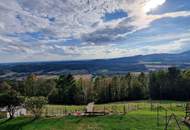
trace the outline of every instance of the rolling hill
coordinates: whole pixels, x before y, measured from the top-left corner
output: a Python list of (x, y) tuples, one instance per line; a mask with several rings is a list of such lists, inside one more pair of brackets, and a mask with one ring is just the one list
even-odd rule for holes
[(182, 69), (185, 69), (190, 67), (190, 51), (189, 51), (177, 54), (166, 54), (168, 53), (161, 54), (139, 55), (130, 57), (126, 57), (110, 59), (89, 60), (73, 61), (68, 61), (46, 62), (41, 62), (19, 63), (14, 63), (0, 64), (0, 78), (17, 77), (21, 77), (30, 73), (35, 73), (41, 75), (56, 75), (68, 73), (77, 74), (93, 74), (97, 75), (106, 74), (124, 74), (128, 72), (142, 72), (140, 71), (146, 72), (151, 71), (168, 68), (169, 67), (174, 66), (178, 67)]

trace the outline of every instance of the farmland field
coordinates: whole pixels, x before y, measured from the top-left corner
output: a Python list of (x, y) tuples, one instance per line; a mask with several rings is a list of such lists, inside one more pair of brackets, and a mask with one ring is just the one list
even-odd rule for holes
[[(150, 109), (151, 104), (146, 101), (142, 101), (138, 102), (128, 102), (116, 103), (97, 105), (95, 106), (95, 110), (99, 110), (112, 111), (112, 114), (104, 116), (90, 117), (76, 117), (71, 115), (69, 116), (61, 116), (61, 111), (66, 109), (67, 112), (83, 111), (85, 106), (72, 106), (50, 105), (46, 106), (44, 110), (44, 117), (40, 118), (41, 119), (34, 120), (28, 117), (22, 117), (14, 119), (9, 121), (3, 120), (0, 121), (0, 130), (58, 130), (164, 130), (165, 124), (165, 111), (159, 111), (159, 125), (157, 125), (157, 110), (156, 108), (159, 104), (167, 110), (168, 118), (172, 112), (175, 114), (182, 130), (189, 130), (180, 120), (185, 116), (185, 102), (170, 102), (172, 101), (156, 102), (152, 103), (152, 112)], [(179, 130), (175, 121), (176, 120), (172, 120), (167, 130)], [(47, 110), (50, 116), (51, 112), (55, 114), (54, 116), (50, 117), (45, 117), (45, 112), (47, 115)], [(126, 109), (126, 113), (124, 113), (124, 108)], [(63, 115), (64, 113), (65, 111), (63, 111)]]

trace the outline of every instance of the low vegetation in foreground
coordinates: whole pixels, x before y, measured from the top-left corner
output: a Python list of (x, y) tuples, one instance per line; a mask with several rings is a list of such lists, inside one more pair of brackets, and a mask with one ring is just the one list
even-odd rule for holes
[[(115, 106), (115, 112), (111, 115), (91, 117), (87, 117), (79, 116), (80, 117), (72, 116), (53, 116), (48, 118), (44, 116), (38, 119), (35, 119), (27, 117), (21, 117), (10, 120), (0, 120), (0, 130), (164, 130), (165, 124), (165, 111), (160, 109), (159, 116), (159, 123), (158, 121), (157, 110), (157, 106), (160, 105), (166, 109), (168, 113), (168, 118), (173, 112), (177, 116), (177, 120), (180, 124), (181, 130), (189, 130), (181, 121), (184, 116), (185, 116), (185, 112), (184, 108), (185, 106), (185, 102), (171, 102), (169, 101), (160, 103), (158, 102), (152, 104), (152, 112), (150, 103), (143, 101), (140, 102), (119, 103), (96, 105), (95, 104), (95, 108), (99, 108), (103, 107), (110, 108), (110, 106)], [(53, 105), (49, 105), (44, 108), (50, 108), (47, 110), (53, 110), (58, 112), (62, 108), (67, 107), (67, 111), (71, 111), (78, 110), (82, 109), (83, 106), (71, 106)], [(135, 109), (128, 112), (126, 114), (122, 113), (123, 105), (128, 105), (129, 107), (133, 105), (139, 106), (138, 109)], [(179, 130), (178, 126), (174, 119), (169, 124), (168, 130)]]

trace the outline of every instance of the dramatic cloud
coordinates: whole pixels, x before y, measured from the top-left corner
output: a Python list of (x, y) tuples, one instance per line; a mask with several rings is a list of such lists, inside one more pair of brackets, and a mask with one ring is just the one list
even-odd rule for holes
[[(168, 5), (173, 4), (172, 0), (35, 0), (0, 0), (0, 58), (1, 62), (20, 61), (60, 60), (67, 60), (105, 58), (109, 58), (141, 54), (147, 54), (157, 52), (175, 52), (184, 50), (184, 46), (190, 41), (190, 39), (182, 37), (176, 38), (179, 28), (182, 36), (190, 32), (183, 27), (189, 27), (186, 23), (170, 22), (171, 19), (179, 20), (183, 18), (188, 18), (185, 20), (190, 21), (190, 6), (187, 0), (178, 2), (175, 7), (181, 6), (179, 3), (181, 2), (182, 5), (186, 4), (186, 8), (171, 12), (173, 8)], [(157, 21), (161, 25), (165, 25), (167, 30), (174, 26), (174, 31), (167, 32), (167, 36), (172, 34), (173, 38), (168, 38), (166, 43), (165, 37), (162, 30), (154, 25)], [(154, 39), (151, 35), (153, 33), (163, 36), (158, 39)], [(163, 19), (169, 20), (169, 24), (162, 23)], [(165, 6), (167, 7), (168, 11), (166, 9), (160, 13), (158, 12)], [(141, 37), (138, 42), (135, 38), (137, 38), (140, 32)], [(152, 29), (155, 31), (147, 33), (148, 29)], [(159, 44), (151, 44), (151, 41)], [(12, 54), (17, 58), (11, 58)], [(135, 40), (131, 40), (132, 36)], [(143, 45), (139, 45), (141, 41)], [(174, 1), (180, 1), (178, 0), (173, 0)]]

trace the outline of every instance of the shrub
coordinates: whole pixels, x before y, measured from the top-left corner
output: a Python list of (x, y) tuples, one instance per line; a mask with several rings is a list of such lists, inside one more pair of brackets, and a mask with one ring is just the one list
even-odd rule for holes
[(39, 118), (41, 115), (43, 110), (44, 104), (45, 106), (48, 102), (47, 98), (45, 97), (39, 96), (41, 97), (34, 97), (26, 98), (25, 102), (25, 106), (27, 110), (28, 110), (32, 113), (35, 118)]

